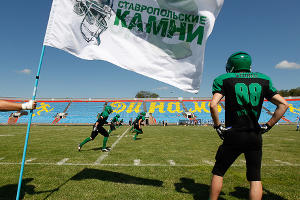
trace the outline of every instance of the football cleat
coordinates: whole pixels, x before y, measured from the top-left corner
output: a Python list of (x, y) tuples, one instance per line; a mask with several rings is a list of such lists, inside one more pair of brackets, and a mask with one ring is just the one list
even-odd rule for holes
[(109, 152), (111, 150), (108, 148), (104, 148), (103, 147), (102, 152)]
[(78, 151), (82, 150), (81, 149), (80, 143), (78, 146)]

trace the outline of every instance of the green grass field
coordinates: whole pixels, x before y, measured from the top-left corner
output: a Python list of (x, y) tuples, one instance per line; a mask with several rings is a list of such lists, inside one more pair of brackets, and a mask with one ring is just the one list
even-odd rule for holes
[[(144, 133), (135, 142), (132, 138), (132, 134), (128, 132), (128, 126), (121, 127), (114, 131), (108, 141), (108, 146), (112, 147), (111, 153), (100, 152), (103, 136), (99, 135), (94, 141), (88, 143), (83, 147), (81, 152), (77, 152), (77, 144), (90, 135), (91, 126), (39, 126), (35, 125), (31, 128), (24, 170), (21, 197), (25, 199), (104, 199), (108, 200), (113, 199), (121, 200), (132, 199), (147, 200), (152, 199), (171, 200), (194, 199), (204, 200), (208, 199), (208, 193), (211, 175), (211, 171), (216, 151), (221, 141), (212, 127), (190, 127), (178, 126), (156, 127), (143, 127)], [(262, 178), (264, 193), (263, 199), (275, 200), (286, 199), (300, 200), (300, 132), (295, 131), (296, 126), (281, 125), (275, 127), (268, 133), (264, 135)], [(21, 164), (22, 155), (25, 138), (26, 126), (0, 126), (0, 199), (15, 199)], [(225, 175), (221, 199), (248, 199), (248, 183), (245, 176), (245, 164), (244, 157), (240, 156)]]

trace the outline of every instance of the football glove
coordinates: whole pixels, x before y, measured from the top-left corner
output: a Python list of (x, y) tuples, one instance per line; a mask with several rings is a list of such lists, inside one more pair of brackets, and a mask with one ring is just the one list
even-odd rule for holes
[(218, 134), (220, 138), (220, 139), (224, 140), (224, 139), (226, 135), (227, 131), (231, 129), (231, 127), (225, 127), (221, 125), (217, 125), (219, 126), (215, 126), (213, 127), (217, 130), (216, 131)]
[(263, 134), (269, 131), (272, 127), (267, 124), (263, 124), (265, 125), (261, 125), (260, 128), (260, 133)]
[(98, 127), (94, 125), (93, 130), (94, 132), (98, 130), (97, 128)]

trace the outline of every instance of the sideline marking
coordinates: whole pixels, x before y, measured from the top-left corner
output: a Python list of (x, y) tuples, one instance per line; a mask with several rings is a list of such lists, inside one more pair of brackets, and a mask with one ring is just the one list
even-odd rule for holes
[(135, 159), (134, 162), (135, 167), (136, 166), (140, 165), (140, 161), (142, 160), (139, 159)]
[(69, 158), (65, 158), (60, 161), (55, 164), (59, 165), (62, 165), (69, 160)]
[[(101, 162), (109, 155), (109, 152), (104, 152), (94, 163), (94, 165), (98, 165), (102, 163)], [(124, 136), (128, 131), (130, 127), (128, 128), (127, 128), (123, 134), (112, 144), (111, 149), (112, 150)]]
[(9, 136), (16, 136), (14, 135), (0, 135), (1, 136), (6, 136), (4, 137)]

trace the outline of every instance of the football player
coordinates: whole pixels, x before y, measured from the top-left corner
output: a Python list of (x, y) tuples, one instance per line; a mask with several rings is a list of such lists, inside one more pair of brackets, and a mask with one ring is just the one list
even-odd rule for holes
[(297, 118), (297, 126), (296, 131), (300, 130), (299, 129), (300, 119), (300, 113)]
[(91, 133), (91, 136), (87, 138), (81, 143), (78, 146), (78, 151), (80, 151), (84, 144), (95, 139), (95, 138), (98, 134), (99, 133), (104, 136), (102, 150), (103, 152), (107, 152), (111, 149), (107, 148), (106, 149), (106, 145), (108, 140), (109, 134), (103, 126), (103, 125), (108, 123), (107, 120), (109, 116), (112, 112), (113, 111), (111, 106), (109, 105), (107, 105), (102, 113), (98, 116), (98, 120), (96, 122), (93, 126), (93, 129)]
[(108, 132), (109, 135), (112, 131), (116, 130), (116, 127), (114, 126), (118, 125), (119, 121), (120, 120), (118, 120), (120, 116), (118, 113), (111, 121), (110, 126), (110, 130)]
[(138, 135), (138, 134), (142, 134), (143, 132), (141, 126), (142, 126), (142, 122), (146, 119), (145, 118), (146, 113), (145, 112), (141, 112), (140, 115), (139, 114), (133, 123), (133, 129), (134, 127), (133, 133), (135, 133), (134, 137), (133, 138), (135, 141), (136, 139)]
[[(224, 174), (240, 154), (244, 153), (246, 161), (246, 176), (250, 184), (249, 199), (262, 199), (261, 171), (262, 149), (262, 134), (268, 132), (281, 118), (289, 106), (285, 99), (277, 93), (277, 90), (273, 87), (271, 79), (267, 76), (261, 73), (255, 72), (251, 72), (251, 58), (249, 54), (245, 52), (236, 52), (229, 57), (227, 62), (226, 69), (227, 73), (219, 76), (214, 80), (212, 90), (213, 96), (210, 105), (210, 110), (216, 131), (223, 142), (219, 147), (215, 157), (216, 161), (212, 171), (212, 177), (210, 195), (210, 200), (217, 200), (222, 188)], [(275, 111), (269, 121), (261, 127), (258, 122), (264, 98), (268, 99), (272, 103), (277, 106)], [(225, 127), (221, 125), (218, 112), (218, 105), (220, 101), (225, 95)]]

